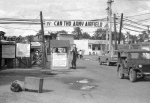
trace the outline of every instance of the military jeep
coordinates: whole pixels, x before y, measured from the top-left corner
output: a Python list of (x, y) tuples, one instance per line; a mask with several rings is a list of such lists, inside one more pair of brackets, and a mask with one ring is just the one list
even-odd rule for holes
[(130, 81), (133, 82), (134, 82), (138, 79), (140, 78), (144, 78), (145, 76), (149, 76), (150, 74), (150, 51), (146, 50), (130, 49), (126, 50), (118, 50), (118, 59), (117, 70), (118, 76), (121, 80), (122, 79), (126, 76), (128, 76)]

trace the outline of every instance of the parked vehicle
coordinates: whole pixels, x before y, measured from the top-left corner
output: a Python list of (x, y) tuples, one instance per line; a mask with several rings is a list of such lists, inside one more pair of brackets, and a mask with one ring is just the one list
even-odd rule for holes
[(117, 57), (117, 51), (113, 50), (114, 51), (108, 51), (104, 53), (98, 57), (99, 64), (102, 65), (104, 63), (106, 63), (107, 66), (109, 66), (117, 63), (118, 58)]
[(128, 76), (130, 81), (133, 82), (134, 82), (138, 79), (140, 78), (144, 78), (145, 76), (149, 76), (150, 74), (150, 51), (146, 50), (138, 49), (130, 49), (126, 50), (119, 50), (118, 53), (118, 59), (117, 70), (118, 76), (121, 80), (122, 79), (126, 76)]

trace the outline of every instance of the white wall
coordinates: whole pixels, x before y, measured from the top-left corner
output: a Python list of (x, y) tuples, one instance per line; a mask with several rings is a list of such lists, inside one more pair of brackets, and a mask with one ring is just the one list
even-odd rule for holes
[(74, 40), (74, 44), (76, 44), (77, 50), (83, 50), (84, 51), (84, 55), (89, 55), (88, 42), (88, 40)]

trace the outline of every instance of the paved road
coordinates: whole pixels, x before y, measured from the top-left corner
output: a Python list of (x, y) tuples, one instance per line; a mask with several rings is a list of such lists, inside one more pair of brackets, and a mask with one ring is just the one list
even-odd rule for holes
[[(77, 70), (57, 71), (55, 71), (51, 72), (57, 75), (44, 75), (39, 71), (41, 70), (37, 68), (30, 70), (11, 70), (1, 71), (0, 74), (0, 103), (150, 103), (150, 78), (146, 78), (145, 80), (140, 80), (134, 83), (132, 83), (127, 79), (120, 79), (117, 77), (116, 68), (115, 66), (111, 66), (99, 65), (97, 61), (85, 60), (78, 60), (78, 65)], [(10, 82), (16, 79), (20, 80), (24, 80), (25, 75), (26, 76), (44, 76), (44, 93), (38, 94), (39, 93), (30, 92), (26, 92), (14, 93), (9, 90), (9, 86)]]

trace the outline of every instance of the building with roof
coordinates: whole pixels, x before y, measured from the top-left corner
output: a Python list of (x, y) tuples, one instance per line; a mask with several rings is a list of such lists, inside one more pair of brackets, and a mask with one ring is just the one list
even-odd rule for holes
[(104, 50), (105, 52), (108, 42), (107, 40), (74, 40), (74, 45), (75, 43), (78, 50), (82, 50), (83, 51), (83, 55), (96, 55), (101, 54)]

